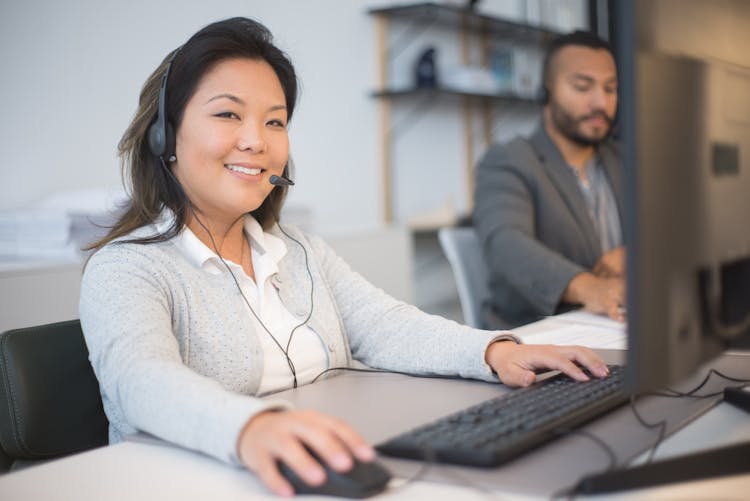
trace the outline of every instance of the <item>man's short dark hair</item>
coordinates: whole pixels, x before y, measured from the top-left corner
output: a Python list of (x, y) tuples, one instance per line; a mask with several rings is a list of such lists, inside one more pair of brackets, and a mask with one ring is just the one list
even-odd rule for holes
[(614, 60), (613, 49), (609, 43), (592, 32), (580, 30), (577, 30), (571, 33), (561, 35), (555, 38), (548, 44), (543, 64), (542, 81), (543, 93), (542, 100), (545, 105), (548, 100), (548, 81), (550, 74), (550, 69), (554, 58), (561, 49), (567, 46), (582, 46), (594, 49), (602, 49), (608, 51)]

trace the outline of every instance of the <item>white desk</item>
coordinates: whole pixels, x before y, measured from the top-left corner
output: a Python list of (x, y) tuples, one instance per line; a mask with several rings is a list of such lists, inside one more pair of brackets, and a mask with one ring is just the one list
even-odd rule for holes
[[(242, 470), (229, 467), (210, 458), (173, 447), (127, 442), (88, 452), (0, 477), (0, 498), (6, 501), (29, 501), (33, 500), (66, 501), (106, 500), (113, 501), (154, 500), (162, 501), (219, 500), (223, 501), (276, 500), (280, 499), (270, 494), (254, 476)], [(750, 486), (750, 474), (629, 492), (619, 495), (582, 499), (631, 500), (676, 500), (680, 499), (707, 500), (747, 500)], [(499, 492), (493, 496), (469, 487), (417, 481), (398, 489), (394, 487), (402, 481), (397, 479), (392, 482), (394, 489), (371, 499), (448, 501), (527, 500), (536, 498), (509, 495)], [(340, 499), (336, 498), (306, 496), (302, 499)]]
[[(63, 500), (177, 499), (181, 501), (212, 499), (230, 500), (274, 499), (253, 475), (201, 455), (164, 444), (127, 442), (91, 451), (0, 477), (0, 499), (7, 501), (40, 499)], [(370, 441), (377, 443), (404, 429), (506, 390), (500, 386), (481, 382), (409, 378), (391, 374), (347, 374), (283, 393), (299, 407), (313, 407), (336, 414), (350, 422)], [(522, 457), (498, 470), (482, 470), (439, 466), (431, 467), (424, 479), (385, 493), (377, 499), (477, 500), (482, 499), (542, 499), (547, 497), (534, 492), (534, 482), (543, 484), (547, 479), (592, 459), (565, 452), (581, 450), (575, 441), (585, 438), (571, 436)], [(721, 403), (670, 437), (661, 445), (657, 459), (683, 453), (750, 439), (750, 416), (728, 404)], [(747, 499), (750, 491), (750, 474), (605, 496), (600, 499)], [(382, 458), (400, 478), (409, 477), (418, 467), (418, 463)], [(601, 457), (602, 451), (588, 443), (586, 454)], [(491, 496), (475, 487), (482, 484), (493, 485)], [(608, 425), (609, 415), (590, 426)], [(394, 485), (404, 481), (396, 478)]]

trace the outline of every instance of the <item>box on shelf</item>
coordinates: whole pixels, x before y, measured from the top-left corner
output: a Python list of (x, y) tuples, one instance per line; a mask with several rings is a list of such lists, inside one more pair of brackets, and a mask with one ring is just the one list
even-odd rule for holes
[(501, 92), (506, 92), (514, 94), (520, 97), (533, 99), (539, 95), (542, 84), (541, 78), (544, 54), (542, 50), (532, 47), (505, 45), (498, 45), (491, 50), (490, 61), (490, 69)]

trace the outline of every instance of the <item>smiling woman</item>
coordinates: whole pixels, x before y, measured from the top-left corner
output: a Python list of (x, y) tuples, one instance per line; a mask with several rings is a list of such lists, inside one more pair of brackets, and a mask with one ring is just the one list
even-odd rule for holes
[[(106, 236), (90, 246), (88, 250), (98, 250), (111, 241), (125, 237), (135, 230), (154, 222), (164, 209), (169, 209), (174, 216), (172, 223), (163, 232), (127, 240), (150, 243), (168, 240), (179, 233), (194, 211), (184, 190), (174, 179), (175, 173), (165, 165), (179, 160), (176, 155), (176, 134), (180, 133), (188, 103), (200, 88), (223, 80), (212, 74), (230, 60), (237, 60), (237, 64), (257, 64), (271, 69), (275, 77), (271, 83), (252, 78), (254, 85), (279, 85), (282, 93), (272, 97), (281, 98), (266, 111), (284, 113), (273, 118), (285, 129), (293, 114), (297, 98), (298, 84), (294, 68), (286, 55), (272, 43), (272, 35), (265, 27), (254, 21), (242, 18), (235, 18), (207, 26), (195, 34), (184, 44), (168, 54), (143, 85), (135, 117), (119, 142), (119, 151), (131, 195), (130, 202), (123, 216)], [(252, 213), (264, 229), (271, 227), (279, 218), (287, 187), (281, 186), (272, 191)], [(154, 153), (149, 143), (149, 130), (161, 120), (163, 124), (164, 151)], [(247, 106), (251, 99), (241, 103), (241, 95), (233, 95), (228, 87), (209, 97), (213, 100)], [(227, 108), (218, 112), (216, 119), (225, 118), (229, 121), (234, 111)], [(285, 164), (282, 175), (288, 175), (288, 168)], [(234, 87), (242, 86), (241, 82), (234, 82)], [(234, 77), (239, 72), (235, 66)]]
[[(269, 183), (270, 175), (282, 175), (289, 153), (289, 142), (286, 128), (287, 116), (284, 92), (273, 69), (266, 61), (241, 58), (234, 58), (219, 62), (204, 76), (185, 107), (183, 119), (176, 136), (176, 159), (170, 167), (196, 211), (188, 214), (187, 226), (200, 238), (208, 240), (208, 230), (214, 235), (225, 235), (217, 242), (223, 256), (239, 264), (243, 248), (242, 217), (260, 207), (275, 186)], [(250, 260), (242, 264), (249, 276), (253, 276)]]
[(375, 452), (353, 428), (332, 417), (257, 397), (310, 382), (329, 369), (350, 366), (354, 358), (371, 367), (421, 374), (443, 374), (523, 385), (532, 383), (535, 369), (550, 366), (581, 380), (587, 378), (574, 361), (603, 377), (607, 368), (592, 351), (578, 347), (520, 346), (509, 333), (477, 330), (431, 315), (393, 299), (351, 270), (323, 241), (292, 226), (281, 227), (278, 216), (289, 182), (279, 182), (287, 173), (289, 150), (287, 127), (293, 113), (298, 86), (289, 58), (273, 45), (267, 28), (247, 18), (233, 18), (206, 26), (165, 58), (143, 86), (136, 116), (118, 146), (130, 184), (130, 202), (124, 215), (104, 239), (96, 243), (82, 280), (80, 310), (82, 326), (110, 426), (110, 442), (140, 431), (251, 469), (275, 492), (290, 495), (293, 487), (281, 476), (277, 461), (282, 461), (310, 485), (322, 485), (326, 475), (317, 458), (338, 472), (351, 471), (356, 461), (372, 461)]

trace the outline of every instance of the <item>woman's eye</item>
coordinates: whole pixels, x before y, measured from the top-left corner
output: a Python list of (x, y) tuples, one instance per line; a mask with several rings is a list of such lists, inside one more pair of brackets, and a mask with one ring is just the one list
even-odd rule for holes
[(276, 119), (268, 121), (268, 124), (273, 126), (278, 127), (284, 128), (285, 126), (284, 122), (280, 120), (274, 120)]
[(215, 115), (216, 117), (225, 118), (239, 118), (238, 115), (232, 112), (226, 111), (228, 112), (222, 112), (218, 113)]

